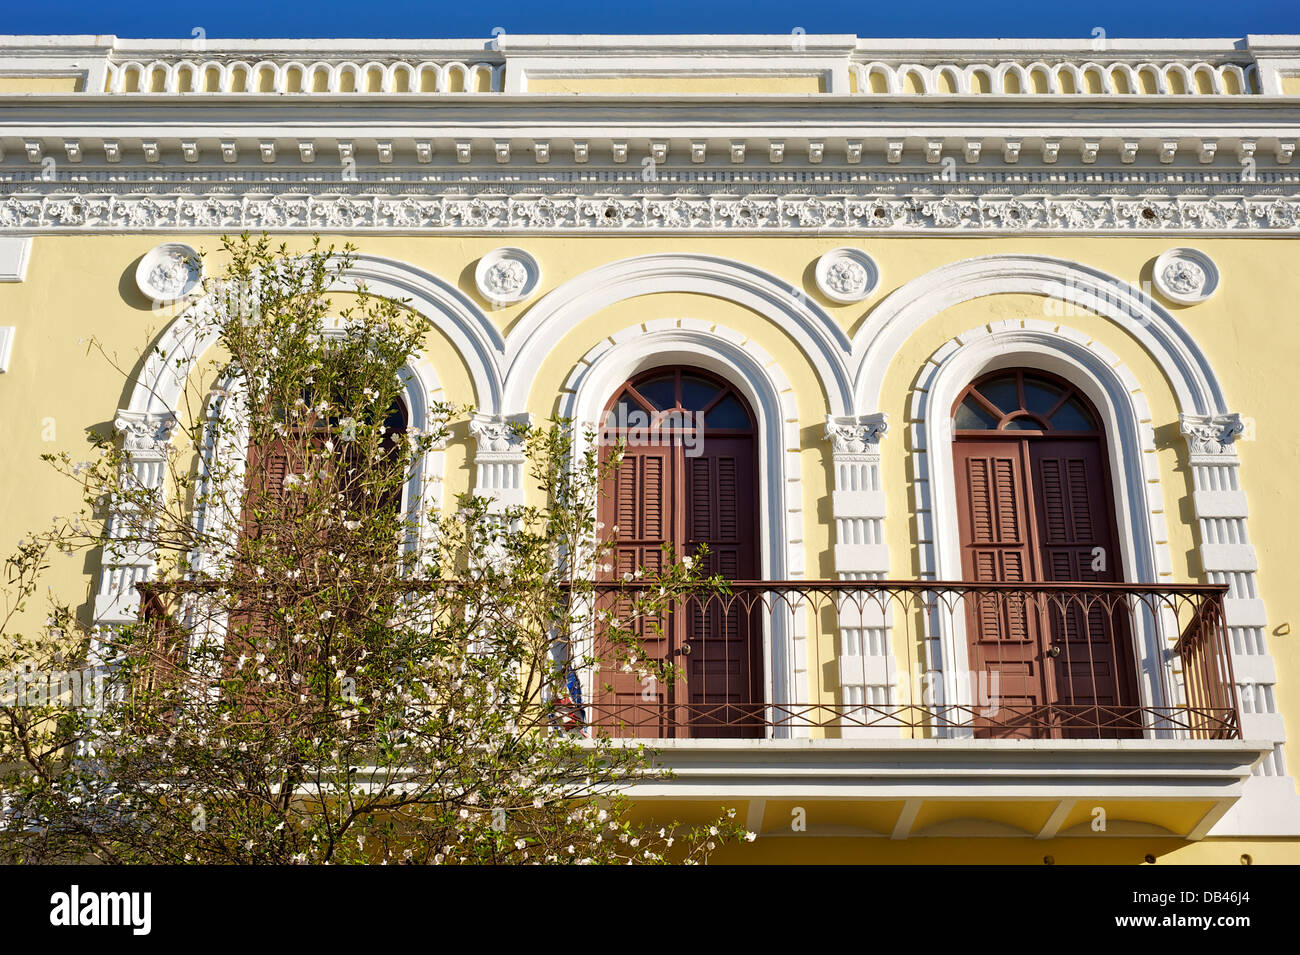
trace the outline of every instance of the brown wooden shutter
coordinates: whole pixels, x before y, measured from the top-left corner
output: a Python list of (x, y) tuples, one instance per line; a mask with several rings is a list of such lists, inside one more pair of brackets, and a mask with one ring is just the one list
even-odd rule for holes
[[(1110, 582), (1119, 578), (1119, 557), (1107, 493), (1108, 484), (1099, 441), (1038, 440), (1029, 446), (1038, 502), (1038, 538), (1045, 579), (1082, 582)], [(1062, 652), (1052, 661), (1053, 698), (1087, 721), (1100, 719), (1123, 730), (1126, 718), (1122, 711), (1105, 709), (1137, 698), (1129, 651), (1128, 626), (1123, 606), (1104, 597), (1080, 596), (1062, 599), (1051, 609), (1049, 642)], [(1105, 560), (1094, 569), (1097, 554)]]
[[(1035, 573), (1028, 491), (1019, 444), (993, 440), (962, 439), (954, 443), (954, 460), (958, 486), (958, 517), (963, 549), (962, 558), (964, 579), (979, 582), (1022, 582), (1034, 580)], [(1017, 595), (971, 597), (967, 604), (967, 641), (971, 652), (970, 667), (976, 685), (971, 688), (973, 697), (997, 697), (999, 705), (998, 722), (1011, 726), (1000, 735), (1032, 735), (1032, 728), (1016, 729), (1016, 712), (1028, 714), (1045, 700), (1046, 692), (1037, 637), (1038, 629), (1033, 601)]]
[[(982, 582), (1017, 582), (1030, 580), (1033, 576), (1025, 486), (1017, 447), (986, 443), (963, 442), (957, 445), (965, 479), (959, 486), (959, 495), (964, 489), (965, 497), (959, 503), (959, 519), (964, 517), (963, 540), (966, 544), (962, 569), (970, 580)], [(1001, 601), (990, 598), (979, 601), (977, 617), (980, 641), (1023, 641), (1029, 638), (1025, 605), (1019, 601)]]
[[(703, 454), (685, 459), (688, 474), (686, 548), (692, 554), (704, 543), (709, 547), (706, 571), (731, 580), (756, 578), (757, 528), (752, 516), (756, 511), (753, 444), (750, 438), (710, 437), (703, 442)], [(737, 601), (725, 606), (715, 599), (704, 610), (693, 604), (687, 618), (686, 640), (692, 650), (687, 658), (689, 701), (695, 713), (692, 721), (699, 725), (720, 724), (709, 735), (730, 736), (750, 735), (747, 728), (734, 725), (746, 716), (737, 706), (761, 698), (759, 686), (760, 660), (752, 659), (753, 635), (759, 633), (756, 614)]]

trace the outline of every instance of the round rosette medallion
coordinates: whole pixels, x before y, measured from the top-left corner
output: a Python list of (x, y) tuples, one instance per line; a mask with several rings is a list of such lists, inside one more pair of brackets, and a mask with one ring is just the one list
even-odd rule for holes
[(1172, 248), (1156, 258), (1153, 268), (1153, 280), (1158, 291), (1168, 300), (1181, 304), (1194, 304), (1204, 301), (1213, 295), (1219, 284), (1219, 271), (1209, 256), (1199, 250), (1188, 248)]
[(540, 266), (534, 257), (522, 249), (510, 247), (502, 247), (489, 252), (480, 259), (475, 270), (476, 286), (481, 296), (495, 306), (504, 306), (523, 301), (536, 291), (541, 278)]
[(136, 271), (137, 286), (145, 297), (157, 302), (170, 303), (184, 299), (200, 288), (203, 276), (203, 266), (198, 253), (190, 246), (180, 243), (165, 243), (154, 248), (141, 259)]
[(877, 288), (880, 278), (879, 270), (874, 260), (865, 252), (857, 248), (841, 247), (827, 252), (818, 259), (815, 269), (815, 279), (818, 290), (828, 299), (839, 304), (848, 304), (864, 300)]

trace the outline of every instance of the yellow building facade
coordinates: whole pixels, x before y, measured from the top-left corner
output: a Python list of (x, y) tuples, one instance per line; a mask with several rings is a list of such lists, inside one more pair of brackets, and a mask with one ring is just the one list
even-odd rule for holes
[[(187, 414), (185, 365), (209, 347), (194, 328), (192, 249), (219, 272), (221, 234), (267, 231), (302, 249), (313, 235), (360, 250), (350, 278), (408, 301), (435, 326), (409, 371), (410, 416), (445, 400), (475, 408), (422, 465), (410, 499), (444, 507), (466, 489), (509, 503), (525, 499), (522, 455), (503, 425), (563, 417), (597, 425), (621, 386), (650, 387), (667, 368), (734, 391), (746, 409), (749, 576), (754, 597), (745, 717), (727, 733), (702, 732), (688, 719), (650, 736), (676, 778), (633, 788), (640, 812), (687, 819), (733, 806), (759, 838), (722, 856), (736, 862), (1300, 862), (1300, 806), (1286, 741), (1300, 731), (1300, 653), (1294, 640), (1297, 448), (1291, 441), (1300, 267), (1300, 175), (1292, 161), (1300, 125), (1300, 38), (1271, 36), (1219, 41), (882, 41), (800, 35), (748, 37), (499, 37), (494, 41), (127, 41), (106, 37), (0, 37), (0, 518), (6, 542), (76, 507), (76, 490), (51, 479), (41, 453), (85, 454), (87, 429), (114, 428), (144, 462)], [(106, 627), (133, 619), (150, 558), (56, 564), (50, 586), (87, 593), (83, 618)], [(989, 630), (982, 609), (1038, 616), (1033, 634)], [(1080, 531), (1088, 507), (1113, 525), (1109, 538)]]

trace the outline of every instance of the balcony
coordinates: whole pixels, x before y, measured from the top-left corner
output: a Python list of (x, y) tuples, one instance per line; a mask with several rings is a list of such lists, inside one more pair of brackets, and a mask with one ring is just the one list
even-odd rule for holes
[[(1223, 610), (1224, 587), (1190, 585), (1062, 584), (866, 581), (737, 581), (718, 591), (689, 597), (641, 635), (646, 658), (675, 664), (675, 677), (660, 686), (614, 665), (592, 675), (586, 724), (593, 734), (660, 739), (751, 738), (1238, 739), (1240, 726)], [(597, 608), (616, 615), (636, 584), (602, 584), (597, 587)], [(597, 632), (591, 657), (609, 662), (615, 654), (603, 648)]]
[[(726, 798), (761, 835), (790, 835), (791, 813), (809, 813), (808, 833), (906, 838), (917, 836), (1052, 837), (1105, 834), (1198, 840), (1233, 804), (1268, 744), (1242, 740), (1223, 606), (1224, 586), (880, 581), (736, 581), (726, 591), (686, 598), (642, 640), (648, 656), (675, 659), (677, 679), (660, 689), (617, 667), (590, 674), (584, 715), (589, 733), (649, 744), (672, 778), (638, 783), (630, 794), (643, 805), (666, 804), (665, 813)], [(600, 585), (596, 605), (616, 614), (632, 584)], [(597, 630), (593, 657), (602, 658)]]
[[(639, 635), (645, 656), (674, 663), (675, 678), (648, 682), (633, 665), (590, 666), (578, 674), (582, 691), (539, 721), (650, 748), (671, 777), (637, 780), (628, 792), (646, 812), (679, 818), (692, 807), (730, 805), (759, 833), (784, 834), (793, 810), (811, 812), (810, 834), (877, 836), (1096, 836), (1099, 817), (1112, 835), (1199, 839), (1230, 809), (1269, 744), (1243, 740), (1223, 608), (1224, 586), (1063, 583), (740, 581), (684, 598)], [(158, 622), (159, 656), (171, 659), (184, 641), (177, 604), (169, 611), (146, 584), (144, 614)], [(627, 606), (637, 584), (596, 584), (593, 621)], [(599, 626), (578, 636), (580, 657), (608, 661)]]

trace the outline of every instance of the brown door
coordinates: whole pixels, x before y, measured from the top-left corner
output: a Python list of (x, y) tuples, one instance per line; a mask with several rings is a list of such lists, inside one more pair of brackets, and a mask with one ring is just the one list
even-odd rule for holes
[[(611, 403), (603, 440), (609, 446), (621, 438), (626, 442), (623, 459), (604, 489), (599, 509), (605, 535), (615, 543), (609, 579), (620, 580), (639, 569), (654, 575), (670, 557), (696, 556), (707, 545), (704, 572), (732, 580), (757, 579), (758, 501), (756, 486), (756, 442), (748, 404), (727, 383), (700, 371), (659, 369), (627, 382)], [(646, 657), (674, 664), (681, 678), (662, 682), (625, 672), (613, 660), (604, 661), (596, 680), (594, 705), (595, 721), (611, 734), (650, 737), (737, 737), (761, 735), (761, 617), (737, 603), (685, 601), (660, 621), (645, 622), (638, 631)], [(607, 601), (626, 613), (628, 605), (611, 596)]]
[(1104, 442), (1096, 412), (1068, 383), (1036, 371), (997, 372), (969, 386), (954, 408), (954, 458), (964, 579), (973, 581), (1063, 583), (1062, 589), (1045, 592), (975, 597), (968, 600), (967, 634), (976, 694), (982, 705), (975, 722), (980, 735), (1108, 737), (1133, 733), (1136, 684), (1124, 604), (1110, 595), (1083, 592), (1068, 584), (1117, 582), (1119, 560)]

